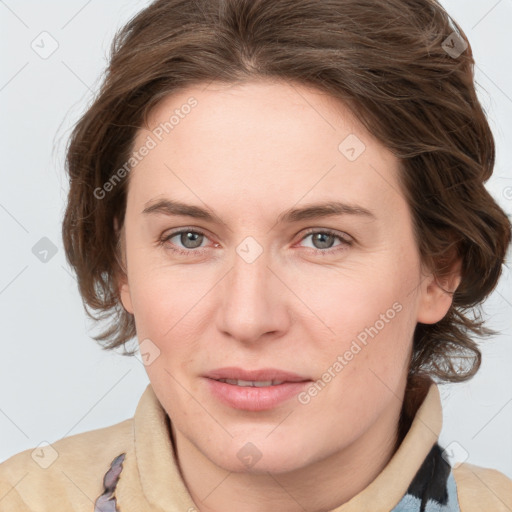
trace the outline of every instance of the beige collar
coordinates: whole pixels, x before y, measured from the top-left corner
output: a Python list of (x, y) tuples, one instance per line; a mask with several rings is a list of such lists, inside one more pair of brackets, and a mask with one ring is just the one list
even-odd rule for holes
[[(116, 493), (119, 510), (143, 512), (144, 511), (165, 511), (196, 512), (194, 504), (182, 478), (175, 458), (166, 414), (157, 399), (151, 386), (148, 385), (139, 402), (134, 418), (134, 445), (127, 452)], [(412, 479), (438, 438), (442, 425), (442, 412), (439, 391), (436, 384), (432, 384), (423, 402), (416, 413), (409, 431), (397, 451), (376, 479), (348, 502), (330, 512), (357, 512), (368, 510), (375, 512), (389, 512), (405, 494)]]

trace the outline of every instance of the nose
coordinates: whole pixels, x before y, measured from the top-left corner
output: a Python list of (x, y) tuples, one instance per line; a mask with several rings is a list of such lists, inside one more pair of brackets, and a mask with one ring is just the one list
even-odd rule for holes
[(254, 261), (241, 250), (234, 255), (232, 268), (224, 278), (222, 284), (217, 291), (219, 299), (219, 306), (217, 318), (218, 328), (223, 333), (243, 343), (249, 344), (278, 337), (287, 330), (289, 323), (286, 304), (287, 298), (286, 288), (277, 276), (267, 252), (263, 251)]

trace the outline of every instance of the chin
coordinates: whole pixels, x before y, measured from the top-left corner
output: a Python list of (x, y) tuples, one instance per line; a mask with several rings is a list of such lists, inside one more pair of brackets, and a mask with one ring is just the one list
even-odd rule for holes
[(215, 453), (204, 452), (212, 462), (218, 466), (228, 471), (236, 473), (265, 474), (270, 473), (275, 474), (286, 473), (301, 469), (312, 462), (313, 454), (309, 455), (297, 449), (298, 443), (289, 443), (288, 447), (280, 443), (279, 447), (276, 443), (260, 442), (256, 441), (249, 441), (232, 443), (235, 445)]

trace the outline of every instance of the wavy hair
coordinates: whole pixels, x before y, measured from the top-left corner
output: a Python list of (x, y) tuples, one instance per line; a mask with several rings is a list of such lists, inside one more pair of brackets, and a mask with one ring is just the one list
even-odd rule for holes
[(495, 334), (483, 324), (480, 306), (497, 284), (511, 236), (511, 222), (483, 185), (491, 176), (495, 161), (495, 146), (492, 132), (475, 91), (473, 54), (467, 36), (436, 0), (156, 0), (130, 20), (114, 37), (107, 72), (94, 101), (76, 124), (69, 139), (66, 162), (70, 187), (62, 229), (66, 258), (75, 271), (87, 315), (98, 321), (109, 320), (103, 332), (94, 338), (107, 350), (123, 345), (136, 334), (134, 317), (122, 308), (117, 283), (124, 270), (119, 260), (120, 240), (113, 219), (123, 225), (128, 179), (123, 180), (101, 199), (96, 192), (129, 160), (137, 130), (146, 125), (149, 112), (167, 95), (201, 83), (216, 81), (235, 84), (258, 79), (283, 80), (312, 87), (342, 101), (374, 136), (400, 160), (400, 183), (412, 213), (416, 240), (423, 261), (440, 278), (451, 271), (455, 260), (460, 258), (462, 278), (446, 317), (433, 325), (416, 324), (407, 389), (415, 389), (427, 378), (456, 382), (471, 378), (479, 368), (482, 355), (474, 338)]

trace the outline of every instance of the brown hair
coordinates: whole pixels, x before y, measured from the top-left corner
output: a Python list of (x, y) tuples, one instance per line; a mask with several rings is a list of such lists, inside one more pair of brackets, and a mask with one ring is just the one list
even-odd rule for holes
[(343, 102), (378, 140), (401, 159), (401, 184), (413, 214), (416, 240), (423, 260), (441, 279), (460, 257), (462, 278), (447, 316), (434, 325), (418, 324), (415, 331), (408, 387), (412, 389), (428, 375), (444, 381), (461, 381), (475, 375), (482, 357), (473, 337), (495, 333), (483, 326), (479, 306), (497, 285), (512, 229), (508, 218), (483, 186), (492, 174), (495, 157), (494, 139), (474, 87), (472, 50), (463, 31), (435, 0), (158, 0), (139, 13), (117, 34), (112, 44), (110, 64), (96, 99), (76, 125), (69, 141), (66, 163), (71, 184), (62, 232), (68, 262), (75, 269), (86, 312), (95, 320), (111, 319), (109, 326), (96, 338), (106, 349), (121, 346), (136, 335), (133, 316), (121, 306), (116, 277), (124, 274), (119, 258), (119, 234), (114, 228), (114, 217), (123, 225), (128, 179), (124, 179), (100, 198), (97, 193), (129, 159), (137, 129), (146, 125), (149, 112), (164, 97), (192, 85), (211, 82), (239, 83), (255, 79), (282, 80), (316, 88)]

